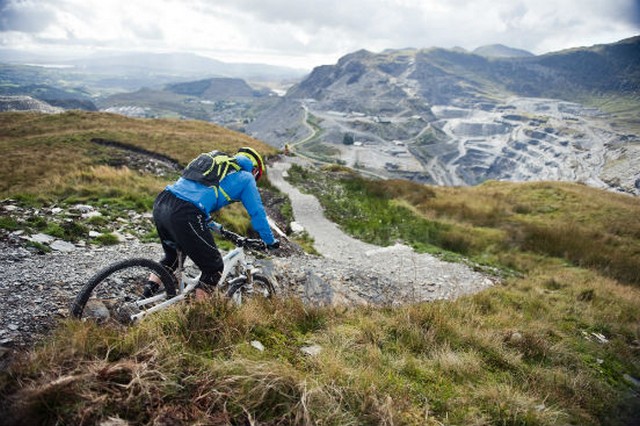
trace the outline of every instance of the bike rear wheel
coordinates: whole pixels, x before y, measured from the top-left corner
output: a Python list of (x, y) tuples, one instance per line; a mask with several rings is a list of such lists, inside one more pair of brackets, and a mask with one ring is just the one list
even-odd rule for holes
[(262, 298), (272, 298), (275, 294), (275, 288), (269, 279), (265, 276), (261, 274), (254, 274), (251, 283), (245, 280), (232, 284), (228, 290), (226, 295), (238, 305), (249, 299)]
[[(144, 258), (133, 258), (114, 263), (97, 272), (82, 288), (72, 303), (70, 309), (71, 315), (76, 318), (96, 321), (101, 323), (112, 319), (125, 324), (131, 323), (131, 316), (141, 311), (135, 302), (142, 298), (143, 289), (151, 272), (161, 280), (166, 295), (172, 296), (176, 294), (176, 286), (173, 276), (160, 263)], [(162, 286), (159, 291), (163, 290)]]

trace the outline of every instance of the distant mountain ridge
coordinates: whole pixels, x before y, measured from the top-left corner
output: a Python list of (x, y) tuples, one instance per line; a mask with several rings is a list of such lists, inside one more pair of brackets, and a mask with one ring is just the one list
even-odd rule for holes
[(190, 53), (167, 53), (163, 54), (143, 53), (112, 55), (97, 55), (80, 59), (61, 60), (51, 56), (36, 56), (8, 49), (0, 49), (0, 95), (16, 95), (31, 96), (48, 103), (68, 109), (97, 110), (95, 103), (100, 103), (105, 96), (126, 92), (138, 92), (142, 89), (162, 90), (169, 85), (182, 83), (189, 85), (196, 81), (215, 78), (237, 79), (228, 81), (234, 88), (225, 89), (222, 84), (216, 88), (237, 92), (241, 83), (256, 82), (266, 85), (300, 79), (307, 72), (303, 70), (262, 64), (240, 63), (228, 63)]
[(295, 98), (313, 97), (323, 97), (325, 89), (342, 82), (349, 86), (355, 83), (367, 73), (381, 73), (380, 84), (385, 84), (389, 78), (403, 76), (405, 80), (414, 82), (419, 95), (431, 103), (451, 103), (492, 99), (488, 92), (496, 89), (523, 96), (550, 97), (571, 100), (590, 91), (636, 94), (640, 94), (640, 36), (612, 44), (573, 49), (537, 56), (498, 58), (487, 58), (479, 55), (438, 48), (414, 50), (397, 50), (379, 54), (361, 50), (342, 57), (336, 65), (326, 65), (315, 68), (306, 79), (291, 89), (288, 95)]
[(157, 74), (178, 76), (183, 79), (191, 77), (230, 77), (246, 79), (265, 79), (298, 78), (304, 75), (306, 71), (288, 67), (254, 63), (230, 63), (192, 53), (173, 52), (169, 53), (147, 53), (143, 52), (93, 55), (81, 58), (60, 60), (53, 57), (36, 55), (30, 56), (25, 53), (8, 49), (0, 49), (0, 62), (15, 64), (23, 64), (28, 63), (45, 66), (52, 64), (59, 66), (65, 66), (75, 70), (92, 74), (131, 76), (148, 75)]

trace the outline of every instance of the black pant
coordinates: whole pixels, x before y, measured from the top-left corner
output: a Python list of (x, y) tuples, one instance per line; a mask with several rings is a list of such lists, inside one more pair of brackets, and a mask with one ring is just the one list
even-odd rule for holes
[(188, 256), (202, 272), (200, 282), (204, 287), (215, 286), (219, 280), (224, 267), (222, 256), (217, 248), (212, 235), (206, 224), (206, 217), (204, 213), (191, 203), (180, 199), (166, 189), (159, 194), (154, 203), (153, 212), (153, 217), (165, 254), (164, 258), (159, 262), (174, 272), (178, 265), (178, 255), (176, 247), (182, 252), (183, 256)]

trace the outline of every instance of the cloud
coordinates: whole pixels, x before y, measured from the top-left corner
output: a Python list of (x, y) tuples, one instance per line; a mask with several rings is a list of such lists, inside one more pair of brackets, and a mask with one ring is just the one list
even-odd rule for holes
[(370, 0), (366, 1), (330, 0), (306, 2), (295, 0), (225, 0), (216, 2), (234, 10), (252, 21), (261, 24), (252, 26), (268, 36), (260, 41), (265, 44), (277, 40), (269, 35), (271, 29), (296, 28), (293, 38), (307, 41), (297, 47), (327, 52), (332, 48), (355, 50), (363, 47), (372, 50), (407, 47), (447, 47), (460, 46), (472, 49), (482, 44), (500, 43), (541, 53), (546, 49), (580, 46), (580, 40), (592, 41), (595, 34), (606, 42), (616, 41), (610, 37), (628, 37), (637, 21), (628, 10), (638, 8), (638, 2), (633, 0), (517, 0), (507, 1), (485, 0)]
[(342, 55), (363, 48), (373, 51), (380, 51), (388, 48), (463, 47), (470, 50), (481, 45), (499, 43), (531, 51), (538, 54), (570, 47), (613, 42), (639, 33), (640, 2), (635, 0), (299, 0), (78, 0), (0, 0), (0, 43), (6, 47), (34, 48), (38, 46), (93, 46), (97, 48), (193, 51), (219, 55), (219, 59), (249, 60), (253, 58), (310, 67), (323, 63), (333, 63)]
[(30, 33), (39, 33), (43, 28), (56, 21), (56, 11), (48, 5), (39, 5), (33, 1), (6, 1), (0, 1), (0, 32), (11, 31)]

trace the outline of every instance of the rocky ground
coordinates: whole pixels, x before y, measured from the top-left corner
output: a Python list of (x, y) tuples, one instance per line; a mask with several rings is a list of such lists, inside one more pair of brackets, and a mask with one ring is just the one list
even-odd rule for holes
[[(315, 240), (315, 247), (321, 255), (307, 255), (296, 245), (283, 239), (282, 248), (270, 254), (270, 259), (264, 261), (265, 269), (274, 278), (279, 295), (301, 297), (306, 303), (331, 305), (342, 304), (394, 304), (454, 298), (460, 295), (479, 291), (494, 284), (497, 278), (475, 271), (467, 265), (443, 262), (429, 255), (416, 254), (407, 246), (378, 247), (363, 243), (342, 233), (339, 228), (324, 217), (316, 199), (290, 186), (284, 179), (289, 162), (280, 162), (270, 168), (270, 180), (290, 197), (297, 225), (307, 231)], [(162, 256), (159, 243), (144, 243), (123, 230), (118, 235), (122, 242), (115, 245), (98, 245), (85, 241), (79, 241), (73, 244), (42, 234), (27, 235), (22, 231), (6, 232), (0, 236), (0, 297), (2, 301), (2, 314), (0, 318), (0, 356), (6, 359), (10, 352), (30, 347), (48, 333), (60, 319), (68, 317), (68, 306), (73, 297), (92, 274), (112, 262), (128, 257), (148, 257), (157, 259)], [(139, 215), (126, 226), (148, 227), (150, 219), (147, 215)], [(15, 212), (15, 205), (4, 202), (2, 213)], [(270, 205), (278, 200), (265, 197), (265, 204), (271, 212)]]

